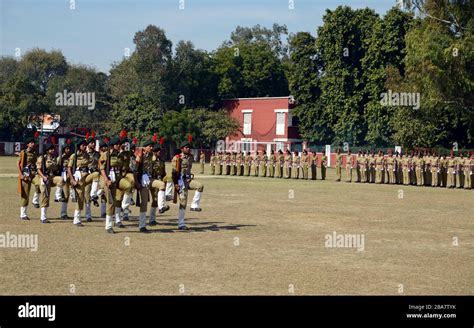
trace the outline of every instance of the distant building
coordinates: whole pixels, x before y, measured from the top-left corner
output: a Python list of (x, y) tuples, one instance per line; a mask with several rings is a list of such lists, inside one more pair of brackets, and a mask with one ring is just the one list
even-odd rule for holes
[(243, 151), (264, 150), (268, 152), (278, 150), (283, 150), (300, 151), (304, 148), (303, 141), (299, 134), (296, 120), (293, 117), (293, 102), (290, 96), (283, 97), (238, 98), (223, 100), (223, 105), (229, 112), (231, 116), (239, 121), (241, 125), (240, 131), (235, 135), (226, 137), (226, 142), (232, 142), (240, 144)]

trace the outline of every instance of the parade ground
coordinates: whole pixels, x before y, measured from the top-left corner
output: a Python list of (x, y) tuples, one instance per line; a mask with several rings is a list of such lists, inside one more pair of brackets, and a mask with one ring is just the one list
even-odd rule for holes
[[(335, 182), (334, 171), (329, 168), (327, 180), (308, 181), (287, 179), (222, 176), (209, 176), (209, 164), (204, 175), (198, 173), (199, 165), (193, 166), (196, 176), (205, 185), (201, 205), (203, 212), (189, 212), (190, 198), (186, 214), (189, 231), (177, 231), (177, 205), (168, 202), (172, 210), (158, 216), (159, 225), (149, 228), (154, 233), (142, 234), (137, 231), (137, 207), (132, 207), (132, 217), (124, 229), (115, 228), (116, 234), (106, 234), (99, 208), (93, 207), (94, 221), (81, 228), (73, 226), (72, 220), (59, 220), (60, 206), (52, 201), (49, 213), (50, 224), (40, 224), (40, 210), (30, 205), (28, 209), (29, 221), (20, 221), (15, 157), (0, 157), (0, 235), (28, 234), (37, 236), (37, 250), (2, 246), (0, 250), (0, 295), (312, 295), (472, 295), (474, 291), (474, 191), (440, 188)], [(339, 235), (357, 235), (357, 247), (335, 242)], [(72, 216), (75, 203), (69, 203), (68, 215)]]

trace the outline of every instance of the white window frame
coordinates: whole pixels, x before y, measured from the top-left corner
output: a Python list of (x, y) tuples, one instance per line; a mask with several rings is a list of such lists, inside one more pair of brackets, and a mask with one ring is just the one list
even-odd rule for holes
[[(243, 134), (246, 135), (251, 135), (252, 133), (252, 116), (253, 110), (249, 109), (245, 109), (247, 110), (242, 110), (243, 120)], [(250, 115), (250, 124), (249, 122), (246, 126), (245, 119), (245, 115), (248, 114)], [(246, 128), (247, 125), (247, 130)]]

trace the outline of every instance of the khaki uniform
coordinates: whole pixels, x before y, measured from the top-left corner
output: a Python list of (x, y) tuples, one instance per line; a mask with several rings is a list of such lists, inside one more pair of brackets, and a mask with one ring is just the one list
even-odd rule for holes
[(211, 175), (215, 175), (216, 162), (216, 158), (215, 154), (212, 154), (210, 158), (210, 163)]
[(325, 154), (322, 156), (321, 165), (321, 180), (325, 180), (326, 176), (327, 159), (327, 156)]
[(243, 157), (242, 153), (238, 153), (236, 156), (236, 162), (237, 176), (242, 176), (243, 172), (243, 165), (244, 165), (243, 161)]
[(417, 157), (415, 160), (415, 168), (416, 184), (419, 186), (423, 186), (424, 184), (424, 172), (425, 162), (423, 158), (421, 157)]
[(308, 172), (310, 164), (310, 156), (304, 153), (303, 154), (301, 158), (302, 166), (302, 172), (303, 178), (304, 180), (308, 180)]
[(336, 154), (336, 181), (341, 181), (342, 175), (342, 156), (344, 155), (340, 154)]
[(283, 172), (284, 158), (283, 154), (278, 153), (278, 155), (276, 155), (276, 159), (275, 168), (276, 168), (275, 172), (275, 176), (278, 178), (282, 178), (283, 176)]
[(389, 155), (386, 160), (386, 166), (387, 170), (386, 181), (388, 183), (393, 184), (397, 183), (396, 174), (397, 176), (396, 167), (396, 159), (393, 155)]
[(191, 154), (187, 155), (181, 154), (177, 154), (179, 155), (175, 155), (172, 161), (172, 170), (175, 171), (177, 170), (177, 161), (179, 156), (181, 159), (181, 171), (180, 173), (183, 179), (185, 186), (184, 190), (180, 191), (179, 196), (179, 209), (185, 209), (187, 205), (188, 191), (191, 190), (196, 190), (202, 192), (204, 187), (202, 183), (192, 178), (191, 177), (191, 172), (192, 168), (193, 158)]
[[(89, 166), (88, 164), (89, 169), (89, 173), (93, 178), (92, 182), (95, 183), (94, 182), (98, 183), (100, 174), (99, 169), (99, 163), (98, 165), (100, 155), (99, 152), (98, 152), (94, 150), (89, 152), (89, 148), (85, 148), (88, 153), (90, 158)], [(91, 184), (87, 184), (85, 187), (85, 204), (90, 204), (91, 200), (91, 195), (92, 183)]]
[(293, 174), (293, 178), (298, 180), (300, 171), (301, 163), (301, 159), (299, 155), (298, 155), (293, 158), (293, 169), (292, 167)]
[(272, 152), (269, 158), (268, 168), (269, 170), (269, 174), (268, 176), (272, 178), (275, 176), (276, 158), (275, 154)]
[(108, 174), (108, 178), (111, 182), (110, 186), (104, 185), (104, 189), (106, 200), (106, 215), (111, 216), (115, 214), (115, 209), (121, 207), (121, 200), (123, 196), (123, 193), (128, 191), (133, 187), (123, 174), (123, 161), (124, 159), (120, 152), (112, 149), (107, 152), (102, 152), (99, 161), (99, 167), (101, 171), (106, 171), (107, 167), (107, 160), (110, 164), (109, 171), (104, 174)]
[(375, 159), (375, 181), (378, 185), (379, 184), (383, 183), (384, 177), (384, 172), (385, 160), (383, 155), (378, 155)]
[(456, 156), (457, 168), (457, 187), (460, 188), (464, 188), (464, 174), (463, 165), (464, 161), (463, 158), (457, 157)]
[(431, 186), (436, 187), (440, 186), (439, 185), (440, 169), (440, 159), (437, 157), (435, 157), (433, 156), (430, 162), (431, 180)]
[(349, 155), (346, 155), (346, 162), (345, 166), (346, 172), (346, 182), (352, 182), (353, 161), (353, 158), (351, 154), (347, 154)]
[(291, 178), (292, 157), (291, 155), (292, 154), (285, 154), (284, 157), (284, 167), (283, 165), (284, 173), (284, 178), (286, 179)]
[(372, 154), (368, 159), (368, 170), (369, 174), (368, 175), (368, 179), (370, 183), (375, 183), (376, 170), (375, 169), (375, 163), (376, 159), (374, 155)]
[(267, 166), (268, 158), (266, 154), (261, 154), (263, 155), (260, 155), (259, 165), (260, 171), (260, 176), (262, 177), (266, 177)]
[(448, 158), (447, 161), (447, 185), (445, 185), (449, 188), (455, 188), (456, 186), (456, 172), (457, 162), (455, 158)]
[(232, 153), (230, 156), (231, 166), (231, 175), (236, 175), (237, 173), (236, 158), (236, 154)]
[(474, 166), (474, 158), (465, 158), (464, 161), (464, 175), (465, 179), (464, 186), (465, 189), (472, 189), (473, 187)]
[(252, 163), (252, 156), (248, 154), (247, 153), (244, 157), (244, 175), (246, 176), (250, 176), (250, 171)]
[(228, 153), (226, 153), (224, 157), (225, 173), (225, 175), (230, 175), (231, 173), (231, 165), (232, 167), (231, 159), (231, 155)]
[[(51, 190), (51, 186), (62, 187), (64, 184), (63, 178), (61, 176), (57, 176), (59, 169), (59, 157), (52, 156), (48, 154), (38, 157), (36, 165), (38, 170), (41, 170), (44, 176), (47, 177), (46, 181), (40, 178), (41, 184), (40, 183), (41, 196), (42, 194), (40, 205), (42, 207), (49, 207), (50, 195)], [(43, 167), (43, 157), (45, 157), (44, 162), (45, 167)]]
[(259, 171), (259, 159), (260, 155), (255, 154), (252, 158), (252, 169), (254, 177), (258, 177)]
[(25, 149), (20, 152), (20, 158), (25, 155), (22, 171), (24, 178), (21, 182), (21, 195), (20, 206), (24, 207), (28, 206), (31, 184), (39, 186), (40, 180), (37, 174), (37, 170), (36, 165), (38, 156), (36, 150)]
[[(98, 176), (98, 172), (94, 172), (94, 174), (89, 174), (89, 166), (91, 159), (88, 153), (79, 150), (74, 154), (72, 154), (68, 163), (68, 168), (70, 168), (71, 172), (77, 183), (76, 186), (72, 186), (73, 189), (75, 189), (76, 197), (76, 203), (75, 210), (79, 212), (83, 210), (85, 201), (85, 190), (86, 186), (92, 183), (95, 178), (96, 180)], [(74, 224), (80, 223), (79, 214), (75, 215)], [(74, 166), (75, 158), (77, 158), (76, 168), (75, 172), (72, 171)]]
[[(164, 181), (166, 174), (165, 162), (159, 158), (154, 154), (152, 160), (153, 161), (152, 168), (152, 174), (153, 182), (150, 188), (150, 192), (152, 197), (152, 203), (151, 207), (154, 208), (160, 207), (160, 210), (165, 204), (158, 204), (158, 194), (161, 190), (164, 193), (166, 187), (166, 183)], [(164, 195), (162, 201), (164, 203)]]

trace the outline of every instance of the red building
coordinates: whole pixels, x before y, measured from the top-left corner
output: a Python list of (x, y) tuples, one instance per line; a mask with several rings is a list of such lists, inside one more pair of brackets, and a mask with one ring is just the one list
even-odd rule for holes
[(226, 142), (240, 145), (243, 151), (265, 150), (268, 152), (276, 150), (282, 150), (301, 151), (303, 148), (303, 141), (300, 137), (296, 123), (293, 118), (293, 102), (290, 96), (284, 97), (237, 98), (223, 100), (223, 106), (229, 111), (230, 115), (239, 121), (241, 125), (240, 131), (235, 135), (226, 137)]

